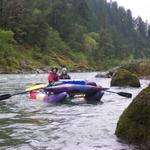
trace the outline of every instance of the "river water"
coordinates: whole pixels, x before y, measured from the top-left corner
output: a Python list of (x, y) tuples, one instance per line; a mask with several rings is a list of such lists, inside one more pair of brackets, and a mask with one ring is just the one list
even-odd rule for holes
[[(22, 95), (14, 96), (4, 101), (0, 101), (0, 150), (68, 150), (136, 150), (139, 148), (132, 145), (128, 145), (116, 137), (115, 132), (117, 122), (124, 109), (129, 105), (134, 97), (144, 88), (150, 83), (150, 81), (146, 80), (140, 80), (142, 87), (140, 88), (126, 88), (110, 87), (110, 83), (110, 79), (106, 78), (95, 78), (96, 72), (92, 73), (69, 73), (73, 79), (86, 79), (90, 81), (94, 81), (104, 87), (109, 87), (111, 91), (119, 92), (121, 91), (126, 92), (130, 92), (133, 94), (133, 98), (128, 99), (120, 96), (116, 94), (107, 93), (106, 92), (102, 98), (103, 103), (98, 105), (86, 104), (77, 105), (73, 106), (69, 105), (54, 105), (45, 103), (42, 101), (34, 101), (30, 100), (27, 94)], [(27, 75), (0, 75), (0, 94), (13, 93), (17, 92), (22, 91), (26, 88), (26, 86), (32, 83), (39, 83), (47, 81), (47, 74), (31, 74)]]

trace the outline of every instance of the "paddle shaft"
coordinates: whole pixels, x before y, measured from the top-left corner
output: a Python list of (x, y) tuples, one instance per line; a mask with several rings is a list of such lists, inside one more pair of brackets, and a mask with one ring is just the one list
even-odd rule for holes
[[(12, 94), (8, 94), (0, 95), (0, 101), (3, 100), (4, 100), (16, 95), (24, 94), (31, 91), (35, 90), (44, 89), (48, 89), (46, 87), (48, 86), (40, 86), (38, 85), (33, 88), (29, 88), (25, 91)], [(107, 90), (107, 88), (103, 88), (104, 93), (105, 92), (114, 93), (127, 98), (131, 98), (132, 96), (132, 94), (131, 93), (121, 92), (116, 92)]]
[(40, 87), (42, 88), (38, 87), (30, 90), (28, 89), (25, 91), (12, 94), (8, 94), (0, 95), (0, 101), (7, 99), (13, 96), (27, 93), (34, 90), (44, 89), (46, 87)]

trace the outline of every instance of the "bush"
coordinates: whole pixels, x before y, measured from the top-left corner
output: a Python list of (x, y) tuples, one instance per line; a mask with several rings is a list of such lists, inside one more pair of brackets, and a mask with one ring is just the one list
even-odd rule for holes
[(0, 45), (9, 44), (14, 44), (15, 42), (14, 37), (14, 33), (11, 31), (1, 30), (0, 28)]

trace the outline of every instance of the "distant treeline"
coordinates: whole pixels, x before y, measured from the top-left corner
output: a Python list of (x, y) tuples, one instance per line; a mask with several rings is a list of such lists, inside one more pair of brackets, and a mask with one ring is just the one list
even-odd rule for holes
[[(37, 59), (42, 56), (38, 55), (45, 55), (47, 56), (55, 53), (60, 54), (66, 55), (66, 59), (68, 58), (73, 61), (77, 61), (75, 57), (81, 57), (86, 60), (85, 62), (92, 66), (97, 66), (103, 63), (108, 60), (110, 64), (114, 60), (145, 58), (150, 58), (150, 25), (146, 22), (143, 21), (141, 17), (133, 18), (131, 10), (125, 10), (124, 7), (119, 7), (117, 2), (107, 3), (106, 0), (0, 0), (0, 51), (4, 50), (5, 48), (1, 46), (3, 39), (5, 42), (5, 38), (1, 39), (4, 35), (4, 30), (7, 31), (8, 29), (8, 36), (6, 32), (6, 37), (12, 36), (13, 34), (15, 46), (30, 45), (35, 54), (33, 59)], [(10, 51), (13, 49), (12, 47)]]

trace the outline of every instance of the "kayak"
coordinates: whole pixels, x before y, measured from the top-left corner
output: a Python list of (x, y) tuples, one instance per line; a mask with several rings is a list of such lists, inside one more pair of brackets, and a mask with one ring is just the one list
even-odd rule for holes
[(67, 92), (69, 94), (87, 94), (91, 95), (90, 94), (92, 95), (100, 91), (105, 91), (109, 88), (105, 88), (89, 85), (83, 85), (67, 84), (62, 84), (64, 85), (53, 86), (45, 88), (43, 89), (49, 92), (52, 92), (56, 94), (64, 92)]
[(73, 95), (73, 99), (76, 95), (83, 94), (84, 94), (83, 99), (88, 103), (99, 102), (103, 95), (105, 90), (107, 90), (107, 88), (95, 87), (96, 86), (86, 85), (81, 85), (69, 84), (66, 84), (62, 85), (49, 87), (43, 90), (35, 91), (31, 91), (29, 96), (30, 96), (31, 99), (42, 100), (45, 102), (52, 103), (65, 103), (69, 101), (66, 101), (66, 99)]

